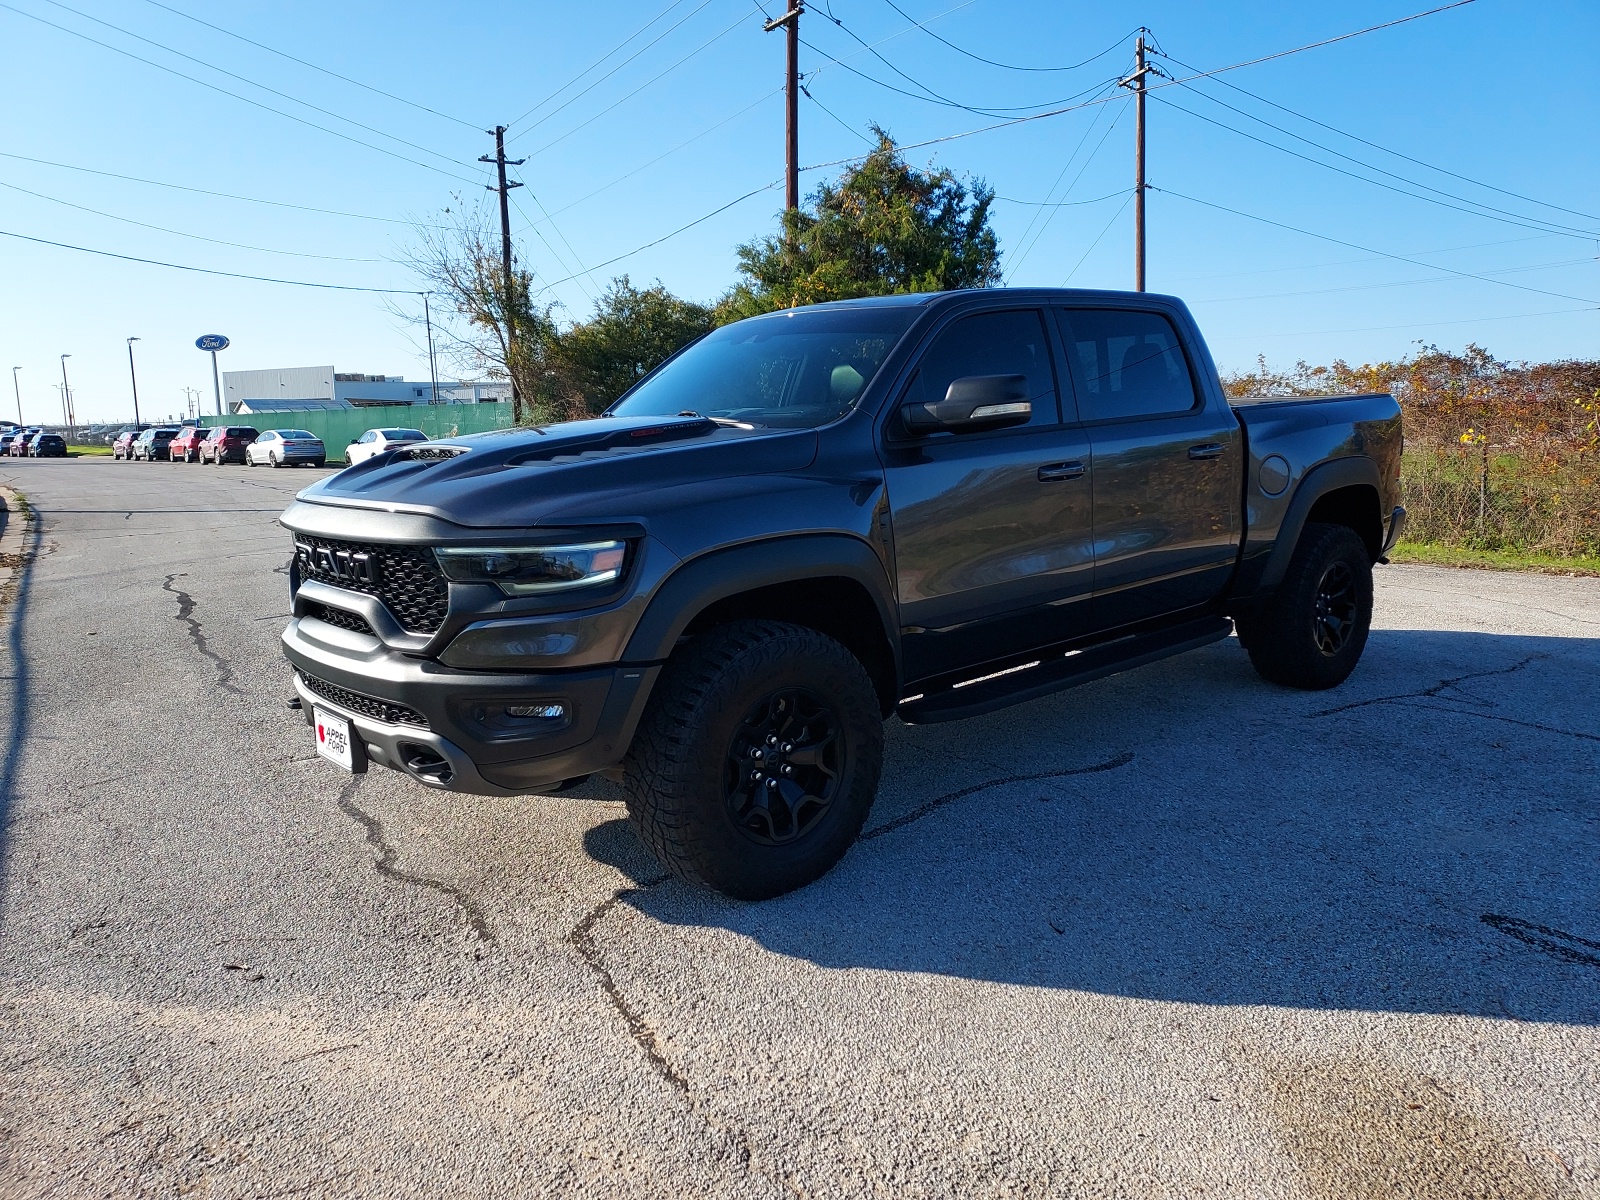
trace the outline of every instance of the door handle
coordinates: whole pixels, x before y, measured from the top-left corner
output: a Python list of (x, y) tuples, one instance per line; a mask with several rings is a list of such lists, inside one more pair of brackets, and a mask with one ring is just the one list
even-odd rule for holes
[(1038, 479), (1042, 482), (1050, 482), (1070, 480), (1082, 477), (1085, 473), (1085, 468), (1082, 462), (1072, 461), (1040, 467), (1037, 473)]
[(1188, 449), (1188, 457), (1192, 460), (1207, 460), (1219, 458), (1225, 452), (1225, 447), (1218, 443), (1207, 443), (1193, 446)]

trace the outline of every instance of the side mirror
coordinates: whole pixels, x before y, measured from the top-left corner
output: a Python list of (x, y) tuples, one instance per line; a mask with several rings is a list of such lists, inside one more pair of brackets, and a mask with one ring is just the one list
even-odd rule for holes
[(901, 407), (901, 418), (908, 431), (919, 436), (942, 431), (961, 433), (1025, 424), (1031, 420), (1032, 410), (1025, 376), (1021, 375), (964, 376), (951, 382), (943, 400), (936, 403), (907, 403)]
[(359, 439), (351, 439), (347, 444), (352, 446), (358, 444)]

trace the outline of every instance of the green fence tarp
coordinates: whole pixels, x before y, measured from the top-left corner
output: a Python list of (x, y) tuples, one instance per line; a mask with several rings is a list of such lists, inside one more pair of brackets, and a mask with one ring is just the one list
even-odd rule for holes
[(272, 429), (304, 429), (324, 441), (329, 459), (342, 460), (346, 446), (370, 428), (416, 428), (433, 438), (445, 438), (511, 427), (512, 423), (512, 404), (503, 402), (479, 403), (395, 406), (235, 414), (226, 419), (214, 415), (202, 419), (202, 426), (209, 427), (223, 424), (249, 426), (261, 431)]

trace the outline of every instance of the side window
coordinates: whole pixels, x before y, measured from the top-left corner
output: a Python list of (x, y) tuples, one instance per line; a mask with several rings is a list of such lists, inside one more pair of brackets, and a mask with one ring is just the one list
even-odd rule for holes
[(1059, 422), (1055, 376), (1042, 313), (1037, 310), (1015, 310), (976, 314), (959, 319), (944, 328), (924, 352), (905, 400), (932, 404), (944, 399), (950, 383), (957, 379), (971, 376), (1026, 375), (1032, 408), (1031, 426), (1055, 425)]
[(1079, 404), (1085, 421), (1176, 414), (1191, 411), (1199, 402), (1177, 332), (1161, 313), (1117, 310), (1059, 309), (1066, 339), (1082, 382)]

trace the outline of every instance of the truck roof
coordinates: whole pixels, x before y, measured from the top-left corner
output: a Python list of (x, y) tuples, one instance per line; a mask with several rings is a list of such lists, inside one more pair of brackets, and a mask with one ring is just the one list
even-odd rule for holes
[(1180, 304), (1176, 297), (1157, 293), (1099, 289), (1082, 289), (1039, 287), (965, 289), (928, 293), (911, 293), (861, 297), (801, 306), (808, 309), (838, 308), (926, 306), (938, 301), (973, 296), (1014, 296), (1019, 299), (1106, 303), (1133, 300), (1154, 300)]

